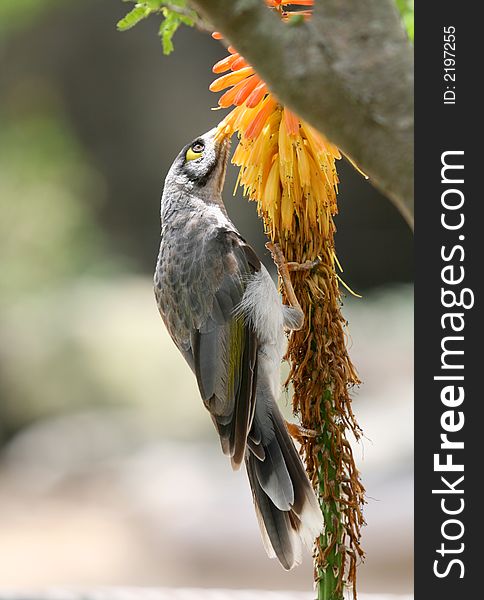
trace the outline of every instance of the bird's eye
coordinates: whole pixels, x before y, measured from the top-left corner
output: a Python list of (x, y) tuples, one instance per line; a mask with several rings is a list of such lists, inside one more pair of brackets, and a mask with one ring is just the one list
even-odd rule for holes
[(186, 154), (186, 160), (189, 161), (197, 159), (201, 157), (203, 153), (204, 149), (204, 144), (201, 142), (196, 142), (192, 144), (192, 145), (188, 150)]
[(196, 142), (192, 145), (191, 149), (192, 149), (194, 153), (202, 153), (204, 150), (204, 144), (200, 142)]

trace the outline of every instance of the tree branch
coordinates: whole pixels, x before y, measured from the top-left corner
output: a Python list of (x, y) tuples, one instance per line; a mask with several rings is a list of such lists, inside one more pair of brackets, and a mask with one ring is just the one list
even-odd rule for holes
[(393, 0), (318, 0), (311, 21), (295, 25), (285, 24), (259, 0), (190, 0), (192, 5), (220, 31), (255, 68), (279, 99), (324, 134), (354, 160), (370, 177), (371, 181), (391, 199), (409, 223), (413, 226), (413, 49), (407, 38)]

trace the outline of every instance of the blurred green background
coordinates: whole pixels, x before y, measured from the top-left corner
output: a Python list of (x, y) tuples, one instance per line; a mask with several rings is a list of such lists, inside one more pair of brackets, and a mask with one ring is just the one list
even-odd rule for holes
[[(154, 20), (144, 22), (128, 33), (117, 33), (115, 23), (129, 8), (119, 0), (0, 0), (0, 584), (24, 587), (61, 584), (197, 585), (310, 589), (311, 561), (293, 573), (283, 573), (262, 551), (244, 474), (233, 475), (218, 448), (212, 426), (198, 398), (194, 380), (163, 329), (150, 286), (159, 238), (159, 199), (166, 172), (182, 145), (217, 124), (216, 96), (208, 91), (212, 64), (225, 55), (223, 47), (206, 34), (184, 28), (175, 35), (175, 54), (163, 57)], [(351, 351), (365, 385), (355, 392), (355, 410), (369, 439), (355, 451), (371, 498), (367, 510), (366, 544), (369, 556), (361, 575), (365, 590), (407, 591), (411, 589), (412, 447), (412, 237), (390, 202), (383, 198), (346, 163), (341, 161), (337, 247), (346, 282), (364, 296), (363, 300), (346, 299), (344, 313), (350, 321)], [(270, 267), (254, 205), (231, 195), (236, 173), (232, 167), (226, 189), (226, 204), (234, 222)], [(289, 416), (288, 398), (282, 398)]]

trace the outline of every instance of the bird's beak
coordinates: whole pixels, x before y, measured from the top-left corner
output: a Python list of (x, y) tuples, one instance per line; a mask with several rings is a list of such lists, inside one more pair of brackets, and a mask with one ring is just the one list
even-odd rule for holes
[(219, 170), (217, 184), (219, 190), (221, 194), (224, 185), (228, 161), (230, 153), (231, 142), (231, 138), (229, 136), (225, 136), (221, 137), (219, 133), (217, 136), (217, 130), (216, 128), (210, 131), (211, 134), (213, 131), (213, 137), (215, 140), (215, 144), (218, 162), (220, 166), (219, 165)]

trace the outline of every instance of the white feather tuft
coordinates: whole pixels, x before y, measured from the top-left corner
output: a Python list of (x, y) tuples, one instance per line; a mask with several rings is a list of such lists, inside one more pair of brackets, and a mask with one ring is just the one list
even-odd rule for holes
[(312, 499), (304, 504), (300, 517), (301, 521), (299, 532), (300, 537), (307, 548), (312, 549), (315, 540), (324, 530), (324, 524), (323, 515), (314, 494)]

